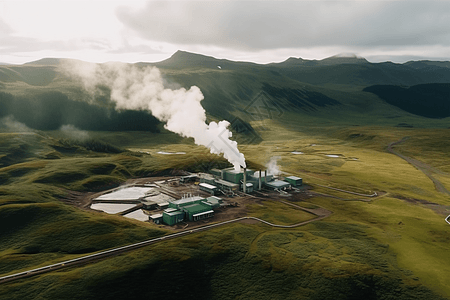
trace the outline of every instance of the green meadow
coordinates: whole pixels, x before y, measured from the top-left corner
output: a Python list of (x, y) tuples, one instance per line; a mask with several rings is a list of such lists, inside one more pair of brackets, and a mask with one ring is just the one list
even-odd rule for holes
[[(134, 295), (153, 297), (167, 295), (163, 286), (173, 284), (169, 298), (184, 296), (208, 299), (252, 298), (265, 299), (334, 299), (338, 298), (409, 299), (437, 299), (450, 297), (450, 274), (446, 271), (450, 265), (448, 226), (444, 221), (445, 215), (437, 213), (426, 205), (404, 199), (414, 199), (439, 204), (444, 211), (450, 208), (449, 196), (436, 191), (432, 182), (420, 171), (402, 159), (386, 151), (387, 145), (408, 136), (408, 140), (396, 146), (395, 150), (424, 162), (441, 172), (437, 175), (444, 185), (449, 185), (448, 169), (449, 159), (444, 155), (448, 132), (429, 129), (416, 130), (377, 126), (298, 126), (273, 120), (264, 120), (266, 130), (259, 132), (263, 140), (260, 144), (244, 144), (240, 146), (250, 168), (262, 168), (271, 157), (276, 156), (282, 173), (300, 176), (316, 192), (331, 195), (338, 198), (319, 196), (295, 204), (312, 208), (320, 206), (334, 212), (329, 218), (296, 228), (279, 229), (260, 224), (235, 224), (150, 246), (85, 266), (46, 274), (1, 285), (0, 296), (5, 299), (16, 299), (38, 295), (43, 299), (98, 299), (105, 295), (119, 297)], [(204, 171), (209, 168), (228, 166), (223, 158), (210, 154), (206, 148), (197, 146), (187, 139), (180, 139), (169, 133), (161, 134), (91, 132), (92, 136), (119, 149), (121, 153), (107, 153), (88, 150), (82, 145), (62, 145), (55, 132), (29, 134), (2, 134), (3, 156), (18, 162), (0, 169), (0, 217), (1, 227), (0, 271), (4, 275), (163, 235), (168, 231), (151, 224), (76, 208), (61, 201), (69, 191), (88, 192), (117, 186), (129, 178), (166, 174), (168, 170)], [(314, 217), (280, 202), (265, 200), (248, 206), (249, 214), (277, 224), (289, 225)], [(381, 197), (367, 198), (321, 187), (327, 186), (364, 194), (381, 193)], [(161, 155), (158, 151), (187, 152), (183, 155)], [(15, 149), (24, 149), (20, 157), (14, 157)], [(291, 154), (296, 151), (304, 154)]]

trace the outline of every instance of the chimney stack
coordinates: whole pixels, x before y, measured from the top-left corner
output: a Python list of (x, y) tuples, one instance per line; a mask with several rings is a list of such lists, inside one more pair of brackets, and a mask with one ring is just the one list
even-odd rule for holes
[(261, 174), (262, 170), (260, 168), (259, 173), (259, 190), (261, 190), (262, 183), (261, 178)]
[(244, 172), (243, 179), (244, 177), (243, 182), (243, 192), (246, 193), (246, 168), (244, 168)]

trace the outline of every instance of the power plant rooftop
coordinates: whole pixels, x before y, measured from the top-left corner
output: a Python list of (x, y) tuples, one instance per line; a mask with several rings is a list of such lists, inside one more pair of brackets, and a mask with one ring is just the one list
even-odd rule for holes
[(192, 196), (190, 197), (184, 198), (177, 200), (171, 202), (176, 205), (180, 205), (196, 201), (204, 199), (204, 197), (196, 196)]

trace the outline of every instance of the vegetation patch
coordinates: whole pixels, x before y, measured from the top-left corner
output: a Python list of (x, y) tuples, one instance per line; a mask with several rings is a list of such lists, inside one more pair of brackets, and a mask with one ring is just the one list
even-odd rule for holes
[(302, 210), (286, 204), (284, 203), (267, 200), (253, 204), (248, 207), (250, 215), (264, 220), (274, 224), (283, 225), (291, 225), (315, 218), (315, 216)]
[(442, 83), (435, 83), (431, 84), (427, 84), (415, 85), (410, 87), (406, 87), (391, 85), (376, 85), (365, 88), (364, 91), (373, 93), (390, 104), (398, 107), (408, 112), (421, 116), (432, 118), (445, 118), (450, 116), (450, 105), (448, 100), (450, 93), (450, 84)]

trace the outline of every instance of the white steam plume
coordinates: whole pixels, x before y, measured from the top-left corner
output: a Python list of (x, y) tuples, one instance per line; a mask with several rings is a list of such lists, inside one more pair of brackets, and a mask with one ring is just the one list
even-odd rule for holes
[(72, 124), (68, 124), (66, 125), (62, 125), (60, 128), (60, 132), (65, 136), (72, 139), (80, 141), (84, 141), (89, 139), (89, 135), (87, 131), (81, 130), (77, 128), (73, 125)]
[(266, 165), (266, 166), (268, 173), (268, 174), (277, 175), (281, 174), (281, 172), (277, 164), (278, 159), (282, 158), (279, 156), (272, 156), (269, 161)]
[(80, 80), (88, 92), (92, 94), (101, 93), (101, 87), (108, 87), (111, 92), (111, 100), (116, 103), (116, 109), (139, 110), (148, 110), (159, 120), (166, 123), (165, 128), (182, 136), (194, 138), (196, 144), (208, 147), (212, 153), (217, 154), (223, 153), (224, 157), (238, 169), (246, 166), (244, 155), (239, 152), (236, 142), (229, 139), (233, 134), (227, 128), (231, 124), (227, 121), (206, 123), (206, 114), (200, 103), (203, 99), (203, 95), (198, 87), (193, 86), (188, 90), (182, 88), (174, 90), (165, 88), (159, 69), (152, 67), (139, 68), (135, 66), (121, 63), (94, 64), (69, 61), (63, 66), (65, 73)]
[(8, 116), (0, 119), (0, 129), (2, 128), (7, 131), (10, 132), (32, 132), (33, 130), (28, 127), (23, 123), (16, 121), (12, 115)]

